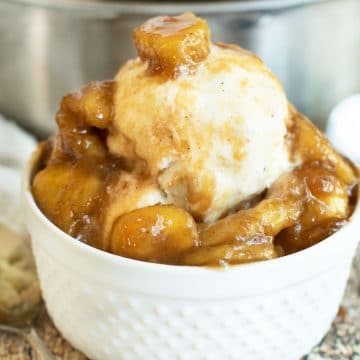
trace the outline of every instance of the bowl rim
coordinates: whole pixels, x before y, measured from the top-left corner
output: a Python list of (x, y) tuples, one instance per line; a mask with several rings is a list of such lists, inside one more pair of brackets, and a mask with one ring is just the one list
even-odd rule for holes
[(106, 15), (122, 14), (145, 15), (155, 15), (167, 13), (172, 14), (190, 11), (196, 13), (214, 15), (221, 13), (246, 12), (259, 11), (273, 11), (302, 6), (309, 5), (315, 3), (328, 2), (331, 0), (248, 0), (244, 1), (235, 0), (221, 1), (217, 0), (206, 3), (198, 0), (192, 1), (187, 0), (183, 1), (136, 1), (91, 0), (61, 0), (57, 1), (49, 0), (0, 0), (0, 2), (28, 6), (51, 9), (92, 12), (99, 16)]
[(336, 232), (325, 239), (307, 248), (291, 254), (272, 259), (242, 264), (238, 264), (228, 265), (224, 267), (173, 265), (148, 262), (125, 257), (107, 252), (89, 245), (74, 238), (59, 228), (49, 220), (37, 205), (31, 191), (31, 187), (30, 183), (41, 154), (41, 150), (38, 146), (32, 154), (26, 166), (22, 175), (22, 191), (23, 199), (30, 208), (33, 213), (49, 231), (56, 234), (72, 246), (91, 255), (100, 257), (105, 261), (117, 264), (125, 264), (131, 267), (140, 268), (144, 270), (156, 270), (160, 271), (165, 270), (171, 272), (193, 272), (206, 270), (226, 272), (222, 270), (246, 269), (247, 270), (276, 265), (285, 267), (296, 259), (301, 261), (310, 256), (320, 256), (325, 253), (326, 249), (336, 242), (339, 235), (345, 231), (354, 223), (358, 223), (360, 230), (360, 187), (358, 184), (357, 198), (357, 202), (353, 212), (344, 226)]

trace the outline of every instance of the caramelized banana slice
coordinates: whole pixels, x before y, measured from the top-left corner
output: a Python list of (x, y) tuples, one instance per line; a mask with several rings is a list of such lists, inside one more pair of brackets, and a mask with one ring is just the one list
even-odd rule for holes
[(200, 234), (201, 246), (211, 246), (244, 239), (251, 239), (257, 236), (274, 236), (283, 229), (294, 224), (301, 214), (302, 207), (301, 196), (299, 196), (302, 192), (301, 184), (297, 177), (291, 174), (288, 174), (281, 177), (273, 186), (267, 197), (256, 206), (246, 210), (242, 210), (232, 215), (226, 217), (213, 224), (208, 225)]
[(313, 125), (311, 121), (298, 112), (291, 104), (289, 107), (291, 115), (291, 123), (290, 130), (292, 154), (296, 162), (300, 158), (301, 162), (304, 163), (311, 161), (320, 161), (326, 163), (330, 163), (335, 169), (337, 175), (342, 181), (348, 185), (352, 185), (356, 180), (356, 173), (352, 167), (331, 145), (327, 138)]
[(43, 212), (52, 222), (64, 231), (75, 237), (78, 235), (81, 226), (87, 223), (89, 219), (87, 215), (93, 210), (96, 205), (96, 200), (102, 188), (102, 182), (100, 178), (83, 168), (69, 163), (63, 163), (48, 166), (44, 169), (37, 173), (33, 181), (32, 190), (36, 201), (38, 205)]
[(155, 205), (135, 210), (123, 215), (115, 222), (110, 239), (110, 251), (119, 255), (140, 260), (147, 261), (165, 263), (176, 263), (178, 256), (183, 252), (196, 246), (198, 242), (198, 236), (195, 222), (189, 213), (180, 208), (169, 205)]
[(161, 16), (150, 19), (142, 25), (134, 30), (133, 36), (139, 56), (143, 61), (148, 61), (148, 69), (151, 74), (161, 74), (170, 77), (174, 77), (180, 73), (191, 72), (195, 67), (199, 63), (206, 59), (209, 52), (210, 40), (210, 31), (206, 21), (197, 17), (191, 13), (185, 13), (179, 16)]
[(312, 226), (303, 227), (301, 223), (295, 226), (285, 229), (277, 236), (276, 242), (283, 250), (284, 254), (290, 254), (307, 248), (318, 243), (328, 237), (342, 228), (346, 224), (346, 220), (344, 220), (333, 218), (335, 219), (327, 219), (320, 221), (316, 223)]
[(186, 254), (181, 260), (181, 264), (186, 265), (213, 265), (236, 264), (258, 261), (275, 258), (281, 255), (281, 248), (278, 248), (273, 245), (271, 237), (261, 236), (257, 236), (250, 239), (245, 239), (227, 244), (210, 247), (201, 247)]
[(107, 128), (111, 122), (113, 117), (113, 96), (116, 82), (108, 80), (109, 81), (96, 82), (92, 82), (87, 85), (79, 92), (73, 93), (66, 96), (62, 100), (60, 113), (63, 112), (63, 113), (76, 115), (78, 127), (91, 126), (102, 129)]
[(304, 223), (312, 224), (314, 221), (322, 221), (323, 219), (340, 218), (345, 218), (348, 216), (349, 208), (348, 188), (335, 174), (328, 170), (314, 164), (306, 164), (295, 172), (303, 181), (306, 193), (306, 204), (300, 220)]
[(299, 219), (295, 225), (283, 230), (276, 239), (286, 253), (292, 253), (306, 248), (319, 242), (338, 230), (344, 223), (349, 214), (349, 203), (347, 186), (343, 183), (330, 171), (314, 164), (305, 164), (303, 167), (295, 171), (296, 175), (303, 181), (304, 189), (304, 209)]
[(251, 209), (240, 211), (234, 215), (228, 216), (217, 222), (206, 227), (200, 234), (201, 244), (205, 246), (212, 246), (237, 240), (250, 239), (254, 237), (262, 235), (271, 236), (275, 235), (283, 229), (292, 225), (300, 214), (301, 205), (299, 200), (292, 200), (268, 199), (262, 201), (255, 207)]
[(204, 227), (200, 232), (200, 247), (187, 252), (181, 260), (181, 263), (187, 265), (206, 265), (243, 263), (253, 261), (265, 260), (280, 256), (282, 251), (280, 247), (274, 246), (273, 241), (274, 237), (283, 229), (294, 225), (300, 216), (302, 211), (302, 204), (303, 188), (301, 180), (291, 173), (283, 176), (273, 185), (266, 198), (254, 207), (246, 210), (242, 210), (230, 216), (224, 218), (215, 223)]
[(56, 151), (52, 154), (51, 161), (56, 161), (65, 157), (80, 159), (86, 157), (86, 162), (104, 161), (107, 155), (107, 150), (105, 145), (103, 129), (107, 128), (113, 120), (113, 93), (115, 85), (113, 81), (104, 81), (102, 82), (93, 82), (84, 87), (81, 92), (72, 93), (63, 98), (61, 104), (60, 109), (56, 117), (59, 129), (59, 133), (54, 142)]

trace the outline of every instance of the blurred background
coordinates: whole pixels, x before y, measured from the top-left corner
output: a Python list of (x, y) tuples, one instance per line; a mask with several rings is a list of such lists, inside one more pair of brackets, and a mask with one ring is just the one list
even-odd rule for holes
[[(328, 134), (334, 145), (345, 154), (360, 163), (360, 0), (278, 0), (172, 1), (70, 0), (0, 0), (0, 324), (16, 318), (11, 310), (25, 303), (24, 311), (32, 316), (37, 312), (40, 301), (40, 290), (23, 223), (20, 196), (20, 175), (26, 162), (36, 143), (32, 135), (43, 138), (55, 131), (54, 117), (62, 97), (90, 81), (112, 78), (122, 63), (135, 54), (131, 33), (133, 28), (153, 16), (191, 11), (208, 20), (213, 40), (237, 44), (258, 54), (281, 80), (290, 100)], [(354, 271), (344, 300), (343, 320), (334, 325), (324, 341), (306, 359), (346, 359), (357, 352), (360, 343), (359, 320), (359, 283)], [(0, 329), (0, 359), (5, 359), (11, 348), (11, 359), (23, 359), (24, 353), (29, 354), (29, 347), (17, 337), (11, 341)], [(83, 359), (82, 355), (77, 356), (63, 344), (54, 328), (40, 318), (41, 329), (49, 332), (50, 343), (56, 344), (57, 354), (64, 353), (74, 359)], [(31, 133), (24, 132), (5, 118), (14, 120)], [(358, 265), (360, 277), (360, 260)]]
[(91, 80), (99, 80), (112, 77), (121, 63), (135, 54), (131, 35), (132, 29), (149, 17), (161, 14), (176, 14), (186, 11), (191, 11), (206, 18), (209, 22), (213, 39), (236, 44), (252, 50), (262, 57), (271, 69), (282, 81), (289, 98), (303, 112), (324, 129), (331, 109), (343, 98), (360, 91), (360, 0), (264, 0), (167, 2), (104, 0), (0, 0), (0, 113), (16, 121), (35, 134), (41, 137), (47, 136), (54, 128), (54, 115), (62, 96)]

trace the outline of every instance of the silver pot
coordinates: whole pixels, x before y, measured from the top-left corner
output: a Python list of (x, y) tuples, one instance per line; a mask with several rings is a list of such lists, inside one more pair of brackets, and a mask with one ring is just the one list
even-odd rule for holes
[(352, 93), (360, 91), (360, 0), (261, 0), (190, 2), (135, 2), (84, 0), (0, 0), (0, 111), (41, 136), (49, 134), (54, 128), (54, 115), (62, 96), (89, 81), (112, 77), (121, 63), (135, 54), (131, 36), (132, 29), (149, 17), (159, 14), (174, 14), (186, 11), (192, 11), (207, 18), (211, 26), (213, 39), (239, 44), (258, 53), (283, 82), (289, 98), (306, 114), (323, 126), (330, 110), (337, 101)]

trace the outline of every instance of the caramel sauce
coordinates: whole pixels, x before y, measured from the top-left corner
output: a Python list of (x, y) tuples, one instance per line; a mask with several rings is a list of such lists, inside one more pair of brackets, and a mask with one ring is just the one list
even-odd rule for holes
[(72, 236), (89, 243), (98, 244), (95, 240), (99, 235), (99, 224), (102, 206), (105, 195), (105, 188), (112, 180), (116, 172), (122, 168), (122, 159), (114, 158), (107, 152), (105, 141), (107, 131), (105, 127), (110, 125), (112, 114), (114, 84), (111, 80), (100, 83), (91, 83), (80, 92), (65, 96), (62, 101), (56, 117), (59, 131), (57, 135), (46, 143), (41, 145), (43, 149), (43, 166), (35, 176), (32, 186), (33, 192), (39, 206), (56, 225)]
[(161, 16), (153, 18), (141, 25), (141, 30), (145, 32), (150, 33), (164, 37), (176, 35), (183, 31), (195, 26), (198, 20), (194, 15), (190, 13), (186, 13), (179, 16)]
[(133, 35), (136, 47), (141, 60), (148, 62), (148, 71), (150, 75), (156, 74), (161, 75), (165, 78), (173, 78), (183, 73), (190, 73), (196, 70), (196, 65), (205, 60), (209, 54), (210, 40), (210, 31), (205, 20), (196, 17), (191, 13), (186, 13), (179, 16), (161, 16), (153, 18), (149, 20), (134, 30)]
[[(214, 265), (235, 264), (269, 259), (295, 252), (317, 243), (338, 230), (345, 224), (350, 215), (355, 202), (352, 193), (358, 180), (358, 170), (334, 150), (321, 132), (290, 105), (289, 110), (287, 144), (292, 160), (298, 165), (290, 172), (282, 175), (264, 193), (242, 202), (221, 219), (211, 224), (196, 223), (200, 212), (210, 206), (212, 189), (216, 185), (211, 177), (204, 177), (201, 184), (191, 183), (187, 190), (188, 202), (197, 205), (191, 213), (182, 208), (170, 205), (137, 206), (137, 196), (127, 197), (133, 191), (144, 191), (158, 187), (156, 175), (149, 173), (145, 161), (132, 162), (111, 154), (107, 146), (109, 135), (113, 129), (115, 81), (92, 82), (80, 92), (65, 96), (56, 117), (58, 128), (57, 135), (42, 145), (42, 157), (40, 166), (32, 181), (32, 190), (38, 206), (53, 223), (72, 236), (93, 246), (120, 255), (146, 261), (184, 265)], [(195, 65), (205, 59), (209, 51), (209, 32), (206, 22), (189, 13), (176, 17), (159, 17), (149, 21), (135, 30), (134, 35), (140, 58), (148, 63), (148, 75), (173, 77), (178, 75), (181, 68), (193, 71)], [(196, 190), (199, 186), (208, 190), (201, 198)], [(234, 157), (240, 159), (243, 155), (239, 149), (233, 149)], [(224, 136), (232, 136), (230, 129), (223, 129)], [(183, 143), (184, 151), (190, 151), (189, 144)], [(173, 134), (165, 134), (174, 141)], [(243, 140), (239, 139), (239, 148)]]
[[(197, 213), (191, 214), (182, 209), (167, 205), (157, 205), (135, 210), (120, 216), (113, 215), (110, 230), (104, 230), (109, 204), (113, 199), (112, 195), (117, 193), (118, 179), (131, 167), (120, 158), (114, 157), (108, 152), (106, 144), (107, 133), (112, 124), (114, 83), (108, 81), (101, 83), (91, 83), (80, 92), (65, 96), (57, 116), (59, 131), (55, 137), (42, 145), (42, 166), (34, 178), (32, 185), (33, 193), (39, 207), (53, 223), (75, 238), (107, 251), (141, 260), (175, 264), (204, 265), (239, 263), (268, 259), (295, 252), (315, 244), (340, 229), (346, 222), (351, 212), (350, 191), (357, 179), (355, 171), (330, 147), (319, 131), (294, 112), (290, 132), (293, 156), (304, 155), (303, 164), (278, 179), (264, 194), (255, 196), (239, 205), (237, 211), (212, 224), (196, 224)], [(149, 173), (140, 170), (137, 177), (146, 184)], [(207, 207), (206, 199), (188, 199), (199, 203), (199, 207)], [(305, 152), (301, 148), (309, 143), (313, 148)], [(126, 193), (127, 182), (123, 182), (121, 192)], [(320, 138), (320, 142), (314, 145), (314, 138)]]

